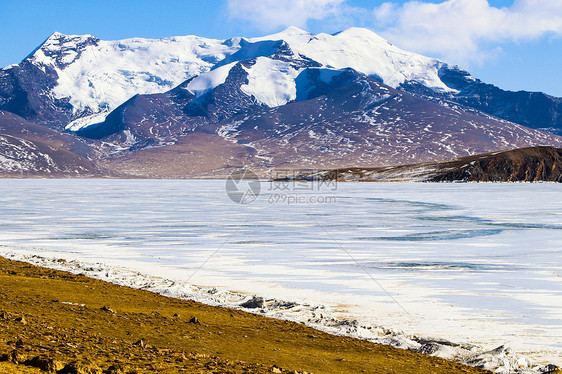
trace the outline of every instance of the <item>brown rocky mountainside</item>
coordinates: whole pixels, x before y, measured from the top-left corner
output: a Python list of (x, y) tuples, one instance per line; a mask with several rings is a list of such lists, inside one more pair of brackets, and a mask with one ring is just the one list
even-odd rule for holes
[[(191, 95), (181, 86), (165, 94), (137, 95), (110, 114), (104, 122), (76, 134), (56, 130), (32, 123), (10, 112), (0, 112), (0, 174), (11, 176), (115, 176), (139, 178), (170, 178), (225, 177), (238, 168), (249, 168), (264, 176), (274, 169), (332, 169), (352, 166), (368, 168), (424, 162), (435, 162), (471, 155), (539, 145), (562, 147), (562, 137), (531, 129), (458, 106), (444, 106), (389, 87), (350, 69), (336, 72), (311, 68), (303, 71), (298, 78), (297, 100), (275, 108), (269, 108), (255, 104), (241, 89), (248, 78), (245, 69), (254, 66), (249, 63), (232, 69), (224, 84), (199, 97)], [(329, 85), (322, 80), (328, 72), (333, 75)]]
[[(272, 130), (258, 129), (257, 122), (250, 122), (245, 132), (241, 126), (235, 133), (236, 140), (213, 131), (196, 130), (185, 133), (169, 144), (161, 146), (134, 148), (119, 152), (102, 141), (84, 138), (50, 129), (27, 121), (12, 113), (0, 111), (0, 175), (14, 177), (116, 177), (157, 178), (224, 177), (234, 170), (244, 167), (250, 168), (265, 177), (270, 170), (279, 169), (283, 170), (317, 168), (323, 164), (326, 169), (338, 171), (339, 178), (345, 180), (388, 181), (562, 181), (562, 148), (543, 146), (522, 148), (509, 151), (480, 154), (444, 161), (384, 167), (369, 167), (369, 158), (373, 166), (380, 165), (386, 157), (385, 152), (396, 157), (400, 142), (389, 148), (372, 148), (366, 152), (367, 143), (356, 147), (342, 146), (345, 142), (332, 145), (319, 133), (328, 130), (307, 126), (301, 128), (295, 124), (296, 131), (287, 130), (282, 134), (269, 134)], [(350, 131), (343, 125), (338, 130), (353, 137), (351, 144), (366, 141), (370, 130), (357, 127)], [(332, 136), (338, 133), (337, 126), (325, 125), (332, 128)], [(375, 151), (381, 158), (366, 155)], [(329, 172), (321, 172), (322, 177), (331, 177)], [(337, 168), (347, 165), (367, 167)], [(314, 132), (319, 139), (315, 140), (309, 136)], [(398, 159), (390, 158), (396, 163)]]
[(96, 150), (85, 141), (70, 134), (61, 133), (43, 126), (32, 123), (10, 112), (0, 111), (0, 176), (95, 176), (106, 175), (108, 171), (101, 169), (92, 161), (96, 156)]
[(318, 178), (325, 179), (336, 179), (344, 181), (409, 181), (442, 182), (534, 182), (542, 181), (555, 182), (562, 182), (562, 149), (550, 147), (539, 146), (471, 156), (440, 162), (376, 168), (342, 168), (301, 175), (297, 178), (306, 179)]
[[(250, 75), (246, 70), (255, 66), (256, 61), (245, 61), (232, 68), (224, 83), (199, 97), (189, 95), (182, 85), (164, 94), (137, 95), (111, 113), (104, 122), (77, 133), (82, 136), (102, 141), (120, 150), (104, 160), (108, 168), (119, 168), (120, 172), (147, 176), (162, 173), (169, 175), (226, 175), (233, 168), (245, 166), (261, 172), (277, 168), (336, 168), (349, 166), (370, 167), (440, 161), (470, 155), (540, 145), (562, 147), (562, 137), (520, 126), (456, 104), (441, 105), (392, 88), (350, 69), (340, 71), (312, 68), (304, 69), (297, 78), (296, 100), (274, 108), (259, 105), (241, 90)], [(155, 160), (166, 159), (164, 164), (173, 165), (174, 154), (181, 160), (195, 160), (181, 170), (172, 170), (168, 167), (154, 168)], [(196, 162), (195, 154), (200, 155), (211, 168)], [(333, 75), (328, 84), (325, 76)]]

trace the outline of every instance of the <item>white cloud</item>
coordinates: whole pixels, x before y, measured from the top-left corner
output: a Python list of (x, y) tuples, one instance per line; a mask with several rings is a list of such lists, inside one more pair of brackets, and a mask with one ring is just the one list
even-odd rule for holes
[(448, 0), (440, 3), (427, 3), (419, 1), (410, 1), (400, 6), (390, 2), (385, 3), (375, 9), (376, 29), (383, 30), (381, 34), (401, 47), (427, 54), (436, 54), (452, 62), (465, 64), (481, 60), (494, 51), (490, 46), (501, 42), (533, 39), (548, 35), (562, 36), (562, 0), (516, 0), (511, 7), (497, 8), (490, 6), (487, 0)]
[(228, 9), (231, 17), (250, 22), (254, 26), (265, 31), (270, 31), (283, 26), (294, 26), (304, 28), (310, 20), (322, 20), (331, 17), (338, 16), (342, 11), (342, 6), (346, 0), (228, 0)]
[(294, 26), (302, 28), (322, 22), (322, 32), (334, 32), (351, 26), (368, 25), (395, 44), (404, 49), (442, 58), (448, 62), (469, 65), (473, 62), (482, 62), (485, 58), (498, 53), (501, 49), (502, 43), (539, 38), (548, 35), (562, 36), (562, 0), (517, 0), (509, 7), (497, 8), (490, 5), (488, 0), (442, 0), (436, 3), (425, 0), (412, 0), (400, 5), (394, 0), (387, 1), (373, 10), (351, 6), (349, 0), (227, 0), (229, 13), (232, 18), (240, 20), (263, 31), (273, 31), (281, 27)]

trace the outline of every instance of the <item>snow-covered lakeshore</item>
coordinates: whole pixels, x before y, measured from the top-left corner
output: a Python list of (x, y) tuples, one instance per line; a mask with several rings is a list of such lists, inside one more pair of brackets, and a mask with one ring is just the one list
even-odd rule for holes
[[(307, 191), (292, 189), (288, 193), (309, 196), (313, 193), (334, 196), (327, 204), (285, 204), (279, 199), (269, 199), (280, 192), (263, 187), (261, 196), (250, 205), (233, 204), (224, 193), (224, 181), (21, 180), (1, 180), (0, 254), (45, 266), (74, 271), (118, 283), (145, 288), (171, 296), (192, 298), (209, 303), (239, 307), (256, 295), (267, 298), (246, 304), (251, 310), (271, 316), (301, 321), (326, 330), (419, 350), (505, 372), (530, 371), (536, 362), (562, 364), (562, 217), (561, 186), (556, 184), (339, 184), (335, 190)], [(482, 354), (504, 344), (516, 352), (515, 357), (504, 349)], [(452, 341), (460, 346), (430, 344), (423, 341)]]

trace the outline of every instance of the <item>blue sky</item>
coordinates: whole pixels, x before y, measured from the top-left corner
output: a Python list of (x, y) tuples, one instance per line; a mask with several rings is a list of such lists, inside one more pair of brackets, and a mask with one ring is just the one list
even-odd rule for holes
[(77, 1), (71, 0), (25, 0), (15, 1), (1, 0), (0, 23), (0, 66), (19, 62), (54, 31), (70, 34), (91, 34), (103, 39), (119, 39), (133, 37), (155, 38), (191, 34), (220, 39), (236, 36), (252, 37), (279, 31), (292, 24), (313, 32), (332, 33), (351, 26), (369, 27), (400, 47), (460, 65), (482, 80), (513, 90), (522, 89), (540, 91), (562, 97), (562, 0), (428, 0), (415, 2), (407, 0), (201, 0), (169, 0), (165, 2), (150, 0)]

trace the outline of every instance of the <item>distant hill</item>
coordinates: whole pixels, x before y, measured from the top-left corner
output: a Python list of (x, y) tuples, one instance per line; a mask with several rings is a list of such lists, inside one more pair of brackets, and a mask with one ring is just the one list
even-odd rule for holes
[(94, 176), (109, 175), (108, 171), (101, 168), (91, 160), (96, 157), (94, 149), (87, 143), (72, 135), (57, 132), (46, 127), (31, 123), (18, 116), (8, 112), (0, 111), (0, 176), (40, 176), (61, 177)]
[(465, 157), (442, 162), (375, 168), (347, 168), (324, 171), (300, 175), (297, 179), (309, 180), (314, 179), (336, 179), (342, 181), (390, 181), (448, 182), (562, 182), (562, 149), (547, 147), (531, 147), (496, 153), (491, 153)]

